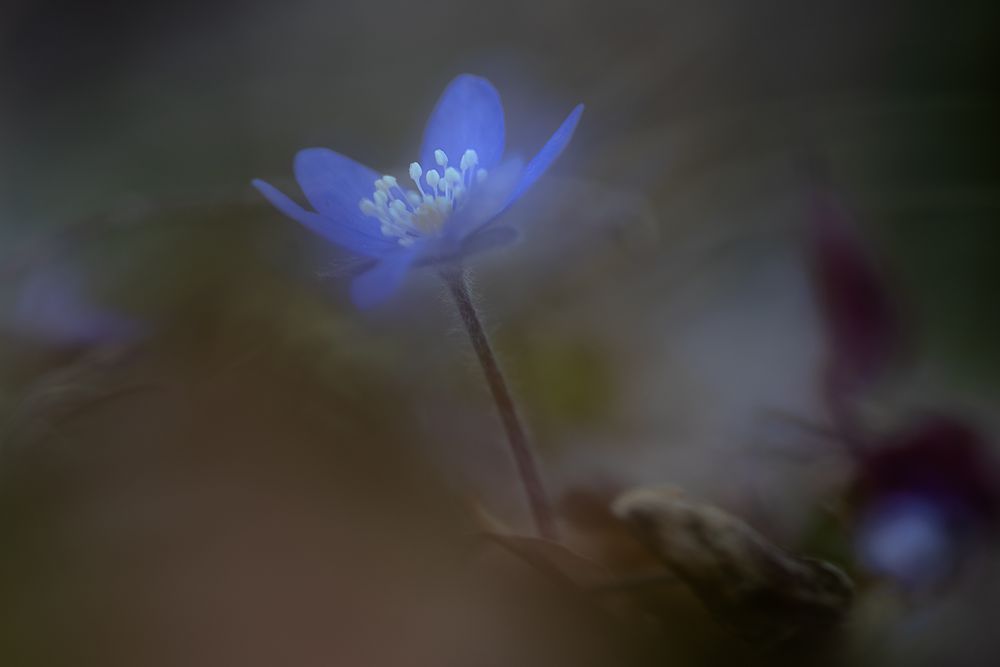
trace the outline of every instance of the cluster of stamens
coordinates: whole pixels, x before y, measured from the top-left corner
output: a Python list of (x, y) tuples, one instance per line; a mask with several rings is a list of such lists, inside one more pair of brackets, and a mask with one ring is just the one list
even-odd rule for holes
[(463, 153), (458, 169), (448, 166), (448, 157), (442, 149), (436, 149), (433, 156), (439, 169), (430, 169), (425, 172), (419, 163), (413, 161), (409, 168), (409, 176), (416, 186), (416, 190), (404, 189), (393, 176), (385, 175), (375, 181), (373, 197), (360, 200), (359, 206), (363, 214), (378, 219), (382, 234), (397, 239), (400, 245), (410, 245), (421, 236), (439, 231), (450, 214), (459, 207), (472, 188), (487, 178), (487, 170), (478, 167), (479, 158), (475, 150), (468, 149)]

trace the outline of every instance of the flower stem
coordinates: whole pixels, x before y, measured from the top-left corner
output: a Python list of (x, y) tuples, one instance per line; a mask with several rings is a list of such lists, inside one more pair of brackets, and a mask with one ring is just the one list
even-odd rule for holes
[(504, 377), (469, 292), (466, 275), (461, 266), (440, 271), (441, 276), (449, 287), (485, 376), (502, 421), (510, 447), (532, 514), (539, 536), (548, 539), (556, 540), (556, 530), (552, 512), (537, 464)]

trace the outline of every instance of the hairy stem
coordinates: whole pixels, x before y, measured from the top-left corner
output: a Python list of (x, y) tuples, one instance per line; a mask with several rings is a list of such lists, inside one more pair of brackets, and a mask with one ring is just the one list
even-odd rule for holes
[(441, 271), (441, 276), (449, 287), (483, 371), (496, 405), (504, 427), (512, 456), (516, 465), (539, 536), (548, 539), (556, 540), (556, 530), (552, 512), (537, 464), (504, 377), (470, 294), (465, 273), (462, 268), (456, 267)]

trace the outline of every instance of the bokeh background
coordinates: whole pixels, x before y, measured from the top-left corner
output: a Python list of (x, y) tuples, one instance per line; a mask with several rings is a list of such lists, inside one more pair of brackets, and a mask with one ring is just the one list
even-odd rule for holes
[[(473, 263), (480, 303), (539, 449), (553, 493), (667, 483), (736, 512), (788, 549), (807, 548), (823, 507), (835, 502), (851, 469), (837, 448), (811, 432), (827, 419), (818, 382), (825, 346), (802, 242), (814, 164), (871, 244), (906, 314), (907, 361), (869, 407), (877, 421), (929, 406), (955, 411), (995, 436), (1000, 375), (1000, 190), (999, 8), (991, 2), (612, 2), (533, 0), (99, 2), (6, 0), (0, 13), (0, 661), (10, 665), (409, 664), (447, 659), (580, 663), (536, 648), (583, 641), (571, 628), (502, 611), (490, 585), (453, 582), (483, 516), (523, 532), (529, 528), (492, 405), (453, 309), (432, 271), (414, 276), (391, 305), (361, 314), (345, 298), (354, 261), (271, 210), (248, 185), (257, 176), (294, 192), (290, 161), (299, 148), (325, 145), (387, 172), (415, 160), (425, 119), (447, 81), (465, 71), (493, 80), (506, 103), (509, 149), (530, 156), (577, 102), (588, 105), (575, 139), (550, 174), (508, 214), (526, 241)], [(855, 664), (989, 665), (1000, 652), (993, 626), (997, 569), (981, 563), (938, 592), (914, 600), (877, 584), (864, 587), (843, 643)], [(691, 641), (670, 649), (677, 664), (716, 664), (711, 619), (681, 604)], [(823, 553), (849, 567), (847, 545)]]

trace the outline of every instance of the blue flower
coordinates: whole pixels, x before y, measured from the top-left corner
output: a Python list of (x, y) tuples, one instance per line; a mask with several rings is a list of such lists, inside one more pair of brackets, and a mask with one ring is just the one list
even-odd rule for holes
[(924, 414), (885, 436), (874, 450), (865, 454), (856, 488), (859, 518), (857, 545), (862, 564), (874, 572), (890, 577), (911, 589), (935, 585), (954, 573), (973, 547), (994, 531), (1000, 517), (1000, 483), (991, 452), (991, 443), (984, 435), (961, 419), (943, 414)]
[(370, 307), (384, 301), (398, 289), (409, 269), (417, 266), (454, 261), (472, 253), (510, 243), (518, 238), (515, 229), (491, 224), (544, 174), (570, 141), (584, 107), (578, 104), (538, 153), (526, 165), (516, 158), (505, 158), (505, 127), (503, 107), (498, 92), (486, 79), (466, 74), (456, 77), (443, 92), (426, 126), (419, 162), (410, 163), (408, 176), (414, 188), (408, 188), (390, 174), (381, 176), (369, 168), (330, 149), (308, 148), (297, 153), (294, 165), (295, 177), (314, 211), (307, 210), (269, 184), (258, 179), (252, 184), (281, 212), (339, 246), (375, 261), (375, 266), (356, 278), (351, 287), (352, 300), (360, 307)]
[(948, 517), (941, 508), (923, 498), (912, 496), (890, 497), (863, 515), (856, 539), (856, 547), (860, 563), (872, 573), (892, 579), (907, 589), (918, 590), (937, 584), (953, 574), (960, 556), (957, 541)]

